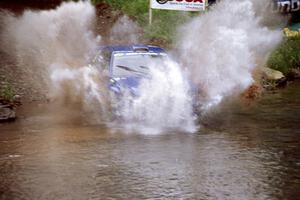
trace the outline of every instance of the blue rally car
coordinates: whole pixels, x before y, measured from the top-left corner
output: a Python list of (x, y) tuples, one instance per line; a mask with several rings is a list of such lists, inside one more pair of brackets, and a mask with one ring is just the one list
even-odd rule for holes
[(122, 95), (122, 89), (124, 88), (130, 91), (133, 96), (138, 96), (138, 87), (141, 79), (148, 78), (150, 77), (149, 70), (149, 63), (154, 62), (162, 62), (163, 58), (167, 56), (165, 50), (157, 46), (147, 45), (129, 45), (125, 46), (107, 46), (101, 48), (101, 52), (108, 66), (107, 71), (108, 69), (109, 87), (110, 91), (112, 91), (117, 95)]
[[(99, 68), (104, 71), (108, 80), (108, 84), (107, 86), (112, 96), (112, 101), (117, 100), (116, 104), (113, 105), (118, 107), (118, 103), (124, 94), (128, 94), (134, 97), (140, 97), (142, 91), (139, 91), (139, 87), (144, 79), (151, 79), (151, 67), (165, 67), (165, 61), (169, 60), (166, 51), (162, 48), (157, 46), (147, 45), (125, 45), (121, 46), (110, 46), (100, 47), (98, 53), (95, 58), (94, 63), (98, 63)], [(196, 86), (190, 81), (188, 81), (190, 86), (189, 91), (191, 95), (193, 103), (193, 108), (195, 113), (198, 113), (198, 109), (199, 107), (197, 99), (198, 90)]]

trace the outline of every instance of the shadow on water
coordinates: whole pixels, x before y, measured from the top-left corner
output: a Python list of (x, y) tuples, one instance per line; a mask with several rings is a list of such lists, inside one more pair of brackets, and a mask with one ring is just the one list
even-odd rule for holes
[(269, 94), (265, 94), (260, 101), (250, 106), (240, 105), (230, 105), (204, 119), (205, 126), (196, 134), (173, 132), (156, 135), (126, 134), (119, 130), (113, 130), (101, 125), (92, 125), (71, 112), (72, 117), (65, 121), (63, 117), (49, 115), (45, 105), (27, 107), (20, 111), (22, 117), (15, 123), (0, 125), (0, 199), (155, 199), (294, 199), (299, 196), (300, 176), (300, 137), (299, 133), (300, 109), (300, 84), (296, 83), (283, 90), (279, 90)]

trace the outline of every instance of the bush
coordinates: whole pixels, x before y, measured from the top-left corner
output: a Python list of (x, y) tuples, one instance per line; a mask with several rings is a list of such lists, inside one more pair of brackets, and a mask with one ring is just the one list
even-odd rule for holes
[(286, 37), (282, 43), (280, 45), (271, 55), (267, 63), (268, 67), (272, 68), (273, 69), (278, 70), (282, 72), (286, 75), (287, 74), (293, 69), (299, 69), (300, 67), (300, 35), (290, 37)]
[(13, 101), (15, 94), (15, 93), (12, 87), (8, 84), (7, 84), (3, 86), (2, 87), (0, 91), (0, 101), (2, 98), (2, 100), (10, 102)]

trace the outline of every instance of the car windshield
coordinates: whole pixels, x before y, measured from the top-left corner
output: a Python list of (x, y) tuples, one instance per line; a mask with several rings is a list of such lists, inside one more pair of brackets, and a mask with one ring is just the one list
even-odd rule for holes
[(140, 76), (147, 75), (149, 72), (149, 65), (153, 65), (153, 63), (158, 64), (162, 64), (163, 60), (164, 54), (160, 54), (140, 53), (118, 53), (113, 56), (113, 76), (116, 77), (136, 76)]

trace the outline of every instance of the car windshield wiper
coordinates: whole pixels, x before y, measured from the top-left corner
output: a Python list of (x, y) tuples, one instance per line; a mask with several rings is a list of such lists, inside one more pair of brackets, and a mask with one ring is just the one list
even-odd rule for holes
[(146, 73), (132, 69), (126, 66), (118, 65), (115, 66), (124, 70), (133, 72), (142, 74), (146, 74)]

